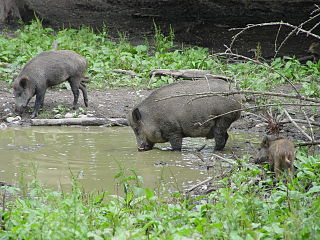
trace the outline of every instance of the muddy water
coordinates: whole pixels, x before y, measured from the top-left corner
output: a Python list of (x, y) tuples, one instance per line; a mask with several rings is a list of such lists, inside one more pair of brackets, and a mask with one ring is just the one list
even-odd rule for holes
[[(17, 185), (23, 175), (24, 181), (36, 178), (45, 184), (56, 189), (69, 189), (72, 176), (78, 179), (86, 191), (100, 191), (104, 190), (114, 193), (118, 192), (115, 176), (122, 168), (126, 175), (132, 174), (131, 169), (135, 170), (138, 175), (143, 177), (145, 187), (153, 188), (160, 187), (173, 190), (182, 190), (221, 171), (222, 166), (221, 162), (215, 167), (211, 157), (214, 142), (201, 139), (184, 139), (184, 152), (177, 152), (165, 151), (169, 144), (156, 145), (161, 149), (144, 152), (137, 152), (135, 138), (131, 129), (127, 127), (117, 128), (93, 127), (32, 127), (28, 128), (9, 128), (0, 130), (0, 181)], [(227, 144), (225, 153), (236, 150), (239, 152), (246, 151), (237, 145), (241, 137), (243, 143), (248, 136), (232, 135)], [(194, 154), (195, 149), (200, 147), (204, 144), (208, 144), (201, 152), (203, 160)], [(214, 167), (206, 167), (209, 165)]]

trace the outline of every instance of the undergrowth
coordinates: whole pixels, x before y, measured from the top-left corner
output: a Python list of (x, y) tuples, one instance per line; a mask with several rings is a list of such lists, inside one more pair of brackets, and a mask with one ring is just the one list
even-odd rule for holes
[[(14, 74), (17, 74), (25, 63), (37, 54), (43, 51), (52, 49), (54, 40), (58, 43), (58, 49), (71, 49), (84, 56), (88, 61), (89, 65), (87, 75), (92, 79), (91, 87), (106, 87), (110, 88), (121, 87), (130, 87), (139, 88), (144, 87), (155, 88), (172, 82), (172, 78), (164, 77), (149, 79), (149, 71), (157, 69), (200, 69), (211, 70), (216, 74), (222, 74), (236, 79), (242, 89), (259, 90), (267, 90), (280, 83), (284, 82), (283, 78), (277, 73), (271, 71), (265, 67), (248, 62), (226, 63), (225, 58), (211, 58), (209, 49), (198, 47), (192, 47), (178, 46), (174, 41), (174, 33), (173, 28), (166, 37), (155, 23), (154, 28), (154, 37), (151, 45), (147, 39), (143, 44), (134, 46), (130, 44), (125, 34), (119, 34), (119, 40), (115, 43), (108, 35), (107, 27), (103, 27), (99, 33), (95, 33), (91, 28), (84, 26), (78, 29), (64, 29), (56, 31), (50, 28), (44, 28), (40, 20), (35, 20), (29, 25), (25, 25), (15, 32), (13, 38), (11, 34), (0, 34), (0, 80), (11, 82)], [(270, 63), (265, 63), (294, 82), (303, 85), (301, 92), (307, 96), (316, 97), (320, 95), (319, 83), (320, 67), (319, 63), (309, 62), (305, 65), (301, 65), (295, 58), (287, 59), (277, 58)], [(132, 70), (138, 74), (135, 78), (111, 71), (114, 69)]]
[(84, 193), (78, 183), (74, 181), (71, 193), (66, 193), (49, 190), (34, 181), (23, 189), (7, 187), (2, 187), (2, 195), (5, 188), (7, 197), (11, 193), (16, 196), (12, 201), (2, 201), (0, 239), (122, 239), (320, 239), (320, 155), (311, 156), (301, 151), (297, 154), (296, 169), (296, 177), (289, 182), (284, 176), (279, 182), (274, 180), (273, 174), (268, 171), (266, 167), (254, 165), (246, 158), (240, 160), (230, 176), (215, 183), (219, 188), (207, 195), (195, 197), (187, 196), (181, 193), (161, 195), (152, 190), (143, 187), (143, 179), (135, 174), (128, 176), (121, 174), (116, 174), (116, 180), (123, 188), (122, 196), (114, 196), (107, 193)]

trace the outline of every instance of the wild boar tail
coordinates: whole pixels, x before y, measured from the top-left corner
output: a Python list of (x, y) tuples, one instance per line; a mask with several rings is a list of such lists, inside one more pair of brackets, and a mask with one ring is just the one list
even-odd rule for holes
[(291, 161), (289, 160), (287, 156), (285, 158), (285, 162), (288, 166), (291, 165)]

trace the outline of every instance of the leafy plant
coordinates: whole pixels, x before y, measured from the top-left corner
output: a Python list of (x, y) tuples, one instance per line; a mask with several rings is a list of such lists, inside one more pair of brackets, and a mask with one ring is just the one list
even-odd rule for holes
[[(64, 29), (57, 31), (43, 27), (41, 21), (37, 19), (30, 24), (22, 27), (13, 34), (17, 37), (7, 37), (5, 33), (0, 36), (0, 79), (8, 82), (12, 81), (13, 75), (18, 73), (25, 63), (40, 52), (51, 49), (54, 41), (58, 42), (58, 49), (71, 49), (84, 56), (89, 64), (87, 74), (92, 80), (90, 83), (91, 87), (103, 88), (132, 87), (138, 88), (149, 87), (159, 87), (174, 81), (167, 78), (161, 78), (149, 80), (149, 71), (157, 69), (202, 69), (211, 70), (216, 74), (223, 74), (229, 77), (236, 79), (241, 88), (245, 89), (265, 91), (285, 82), (281, 75), (285, 76), (295, 83), (302, 84), (301, 93), (313, 97), (319, 97), (319, 86), (318, 81), (320, 73), (319, 63), (308, 62), (305, 66), (293, 58), (282, 59), (278, 58), (268, 64), (277, 72), (272, 71), (264, 66), (254, 64), (250, 62), (228, 63), (225, 58), (211, 58), (207, 48), (178, 46), (174, 41), (175, 35), (171, 27), (167, 37), (154, 22), (154, 39), (150, 42), (146, 39), (144, 44), (135, 46), (130, 43), (125, 34), (119, 33), (119, 41), (115, 42), (110, 39), (105, 25), (97, 34), (91, 28), (83, 26), (79, 29)], [(113, 73), (114, 68), (135, 71), (138, 75), (134, 78), (121, 74)], [(261, 50), (258, 43), (256, 57), (259, 58)]]

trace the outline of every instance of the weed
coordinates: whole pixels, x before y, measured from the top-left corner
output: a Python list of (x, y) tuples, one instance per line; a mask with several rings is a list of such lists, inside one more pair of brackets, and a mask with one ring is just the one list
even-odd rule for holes
[[(318, 239), (320, 235), (319, 221), (320, 211), (319, 205), (320, 181), (319, 155), (309, 156), (303, 151), (299, 151), (295, 163), (297, 168), (296, 177), (291, 182), (281, 181), (275, 183), (265, 169), (251, 164), (248, 158), (239, 159), (240, 166), (227, 180), (223, 179), (217, 183), (220, 187), (215, 191), (206, 196), (186, 199), (180, 194), (169, 195), (158, 195), (153, 190), (142, 187), (143, 179), (131, 170), (129, 176), (122, 170), (114, 177), (123, 190), (123, 194), (113, 196), (106, 193), (87, 194), (82, 191), (79, 182), (75, 179), (70, 193), (63, 193), (49, 190), (36, 181), (24, 187), (28, 193), (5, 203), (0, 211), (3, 220), (0, 235), (2, 239), (131, 239), (236, 239)], [(16, 188), (5, 187), (10, 192), (17, 192)]]
[[(155, 88), (170, 83), (174, 79), (162, 78), (148, 80), (149, 72), (155, 69), (202, 69), (211, 70), (217, 74), (223, 74), (236, 79), (242, 89), (261, 90), (269, 90), (273, 87), (285, 82), (279, 73), (295, 82), (303, 85), (301, 93), (313, 97), (319, 97), (320, 91), (318, 81), (320, 73), (319, 63), (309, 62), (304, 66), (293, 58), (282, 59), (278, 58), (269, 63), (278, 73), (273, 72), (266, 68), (249, 62), (227, 64), (224, 58), (210, 59), (208, 49), (199, 47), (186, 47), (178, 48), (174, 41), (174, 32), (171, 27), (167, 37), (154, 22), (154, 47), (146, 40), (143, 45), (134, 46), (129, 43), (125, 34), (119, 33), (120, 40), (116, 43), (109, 39), (107, 30), (104, 26), (99, 33), (95, 33), (91, 28), (83, 26), (79, 29), (63, 29), (56, 32), (50, 28), (43, 28), (41, 21), (37, 19), (30, 24), (24, 26), (15, 32), (16, 38), (8, 38), (5, 34), (0, 36), (0, 79), (11, 83), (14, 74), (17, 74), (25, 63), (40, 52), (51, 49), (54, 41), (58, 42), (58, 49), (71, 49), (84, 56), (89, 64), (87, 74), (92, 80), (91, 87), (103, 88), (132, 87), (136, 88), (149, 87)], [(138, 74), (134, 78), (121, 74), (115, 74), (112, 69), (121, 69), (134, 71)], [(261, 48), (258, 43), (256, 51), (256, 59), (261, 57)]]

